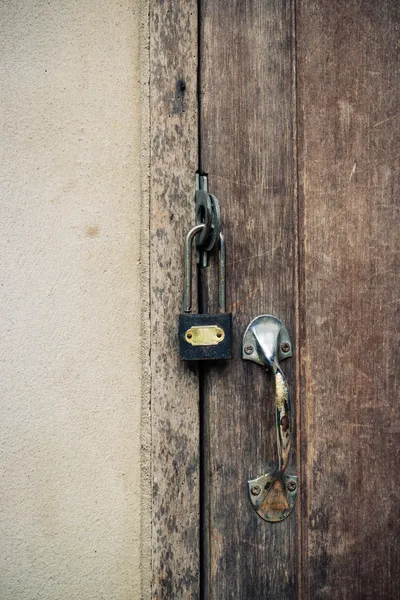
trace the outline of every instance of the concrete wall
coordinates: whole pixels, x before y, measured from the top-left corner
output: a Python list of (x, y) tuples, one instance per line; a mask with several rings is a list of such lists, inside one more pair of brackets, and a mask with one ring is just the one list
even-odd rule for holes
[(145, 131), (146, 115), (140, 114), (140, 0), (45, 0), (2, 0), (0, 7), (1, 152), (1, 258), (0, 429), (0, 600), (140, 599), (141, 519), (145, 524), (140, 497), (140, 417), (147, 384), (142, 378), (141, 357), (146, 354), (146, 231), (140, 251), (140, 223), (147, 206), (141, 204), (141, 183), (146, 181), (141, 121)]

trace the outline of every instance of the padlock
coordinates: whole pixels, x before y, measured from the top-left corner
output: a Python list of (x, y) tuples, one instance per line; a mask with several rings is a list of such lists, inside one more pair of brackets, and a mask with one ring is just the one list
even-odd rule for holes
[(232, 358), (232, 313), (226, 313), (226, 280), (225, 276), (226, 266), (226, 258), (225, 243), (223, 235), (219, 233), (218, 254), (219, 261), (218, 274), (218, 312), (214, 314), (196, 314), (191, 312), (192, 297), (192, 242), (194, 237), (202, 231), (205, 225), (201, 224), (194, 227), (188, 234), (185, 240), (185, 278), (184, 301), (184, 313), (179, 315), (179, 346), (181, 360), (222, 360)]

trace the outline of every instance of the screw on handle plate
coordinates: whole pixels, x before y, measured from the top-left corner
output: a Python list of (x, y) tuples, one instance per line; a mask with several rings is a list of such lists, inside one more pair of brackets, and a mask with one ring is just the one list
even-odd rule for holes
[(298, 487), (297, 475), (286, 474), (292, 443), (292, 420), (288, 384), (278, 362), (293, 355), (290, 338), (286, 328), (277, 317), (269, 315), (263, 315), (254, 319), (247, 328), (243, 338), (242, 355), (243, 360), (249, 360), (268, 368), (273, 374), (275, 381), (275, 398), (278, 464), (276, 468), (256, 479), (248, 481), (248, 485), (250, 500), (254, 509), (261, 518), (270, 522), (279, 522), (285, 519), (292, 511), (295, 505)]

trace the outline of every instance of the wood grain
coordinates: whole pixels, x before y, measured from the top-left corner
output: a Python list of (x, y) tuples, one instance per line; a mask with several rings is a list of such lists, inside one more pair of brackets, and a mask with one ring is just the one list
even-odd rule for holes
[[(296, 211), (293, 136), (293, 69), (292, 6), (286, 2), (201, 0), (201, 141), (202, 167), (209, 175), (209, 188), (220, 200), (228, 252), (227, 281), (228, 310), (234, 313), (234, 359), (224, 364), (205, 367), (204, 398), (206, 414), (205, 433), (208, 443), (205, 484), (208, 495), (207, 515), (208, 559), (205, 563), (204, 599), (294, 599), (297, 594), (296, 515), (275, 526), (262, 521), (253, 510), (247, 494), (247, 480), (263, 474), (269, 462), (276, 460), (274, 393), (272, 381), (258, 366), (241, 360), (241, 341), (246, 325), (257, 315), (271, 313), (281, 318), (288, 328), (295, 344), (296, 258)], [(283, 364), (292, 392), (294, 388), (295, 359), (290, 359)], [(215, 292), (210, 294), (210, 311), (215, 302)]]
[(399, 446), (400, 439), (398, 354), (399, 342), (398, 301), (400, 272), (398, 238), (400, 122), (400, 5), (397, 0), (363, 1), (299, 0), (297, 19), (299, 90), (299, 137), (302, 249), (302, 359), (303, 414), (302, 474), (304, 495), (303, 540), (303, 598), (336, 600), (388, 598), (399, 598), (400, 569)]
[(157, 599), (199, 599), (199, 453), (198, 376), (196, 369), (180, 362), (178, 355), (177, 318), (182, 309), (183, 275), (183, 246), (184, 236), (193, 222), (194, 206), (194, 179), (197, 168), (197, 2), (185, 0), (180, 2), (150, 2), (150, 106), (151, 128), (150, 233), (151, 311), (151, 363), (153, 519), (152, 547), (153, 551), (153, 597)]

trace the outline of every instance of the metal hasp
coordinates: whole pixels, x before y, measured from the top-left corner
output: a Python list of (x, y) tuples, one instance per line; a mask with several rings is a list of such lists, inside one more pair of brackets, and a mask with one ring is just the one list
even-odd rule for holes
[(216, 197), (208, 192), (208, 180), (206, 174), (196, 173), (196, 180), (195, 203), (195, 211), (196, 225), (205, 224), (204, 228), (196, 237), (196, 244), (198, 251), (198, 258), (197, 262), (203, 267), (208, 267), (208, 254), (217, 246), (220, 234), (221, 218), (219, 203)]
[(272, 372), (275, 380), (275, 396), (276, 418), (278, 466), (256, 479), (248, 481), (248, 486), (250, 498), (253, 508), (262, 519), (271, 522), (279, 522), (285, 519), (293, 510), (296, 499), (298, 487), (297, 476), (286, 474), (292, 443), (292, 420), (288, 385), (279, 363), (284, 359), (292, 356), (292, 350), (291, 341), (287, 330), (279, 319), (270, 315), (263, 315), (255, 318), (248, 326), (243, 337), (242, 358), (257, 363)]
[[(195, 193), (196, 205), (196, 224), (186, 235), (184, 247), (184, 292), (183, 313), (179, 314), (178, 325), (179, 352), (182, 360), (190, 361), (199, 360), (223, 360), (230, 359), (232, 355), (232, 314), (226, 312), (226, 251), (225, 238), (221, 231), (221, 219), (218, 200), (207, 191), (207, 175), (198, 173), (196, 177), (197, 188)], [(218, 305), (216, 313), (192, 313), (192, 253), (194, 240), (196, 239), (197, 263), (201, 269), (206, 268), (208, 264), (208, 254), (213, 253), (218, 255)]]

